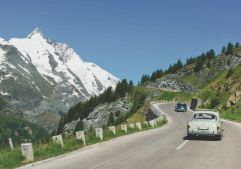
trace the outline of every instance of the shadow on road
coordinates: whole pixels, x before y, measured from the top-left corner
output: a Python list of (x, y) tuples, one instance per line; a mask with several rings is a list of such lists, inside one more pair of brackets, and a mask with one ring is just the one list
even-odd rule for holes
[(194, 136), (190, 137), (186, 136), (182, 138), (184, 139), (182, 140), (186, 140), (199, 141), (221, 141), (216, 137), (209, 137), (205, 136), (207, 137), (203, 136)]

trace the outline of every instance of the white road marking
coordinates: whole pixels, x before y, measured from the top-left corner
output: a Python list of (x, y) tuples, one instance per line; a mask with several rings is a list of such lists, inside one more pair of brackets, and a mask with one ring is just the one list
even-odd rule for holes
[(189, 142), (189, 140), (186, 140), (176, 148), (176, 150), (180, 150), (185, 144)]

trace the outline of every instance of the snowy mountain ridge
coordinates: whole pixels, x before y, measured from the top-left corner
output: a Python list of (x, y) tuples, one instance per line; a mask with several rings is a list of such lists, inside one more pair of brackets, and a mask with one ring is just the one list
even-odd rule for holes
[[(0, 94), (8, 100), (11, 106), (12, 106), (20, 113), (32, 121), (38, 123), (37, 116), (44, 114), (53, 114), (57, 120), (59, 115), (67, 111), (69, 107), (81, 100), (83, 101), (89, 99), (91, 96), (98, 95), (109, 87), (115, 87), (119, 79), (115, 77), (95, 64), (93, 63), (83, 61), (73, 48), (69, 47), (67, 44), (59, 42), (52, 42), (46, 38), (40, 29), (38, 27), (25, 38), (13, 38), (8, 41), (0, 38), (0, 82)], [(10, 87), (9, 84), (13, 84), (14, 87)], [(15, 91), (20, 88), (21, 91)]]

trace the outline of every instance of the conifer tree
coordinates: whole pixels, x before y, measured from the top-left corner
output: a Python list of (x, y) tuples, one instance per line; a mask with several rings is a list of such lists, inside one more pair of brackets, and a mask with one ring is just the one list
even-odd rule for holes
[(232, 52), (234, 48), (234, 46), (233, 45), (230, 41), (227, 46), (227, 50), (226, 54), (232, 54)]

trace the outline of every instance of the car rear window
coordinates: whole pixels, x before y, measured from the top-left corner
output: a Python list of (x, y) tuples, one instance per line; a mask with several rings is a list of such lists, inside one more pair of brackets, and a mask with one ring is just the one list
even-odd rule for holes
[(186, 104), (182, 104), (178, 103), (177, 106), (178, 107), (186, 107)]
[(207, 113), (196, 113), (195, 115), (194, 113), (193, 119), (205, 119), (216, 120), (217, 119), (216, 115)]

